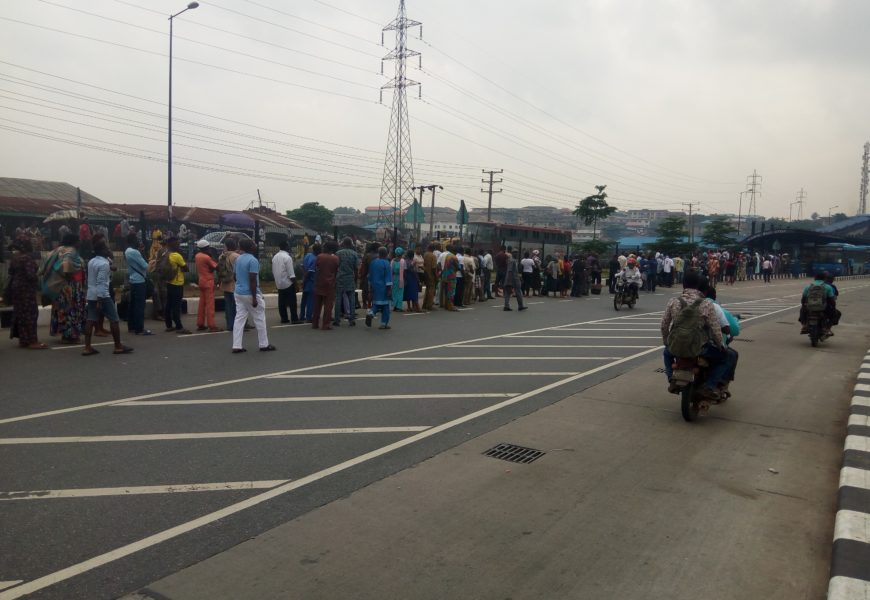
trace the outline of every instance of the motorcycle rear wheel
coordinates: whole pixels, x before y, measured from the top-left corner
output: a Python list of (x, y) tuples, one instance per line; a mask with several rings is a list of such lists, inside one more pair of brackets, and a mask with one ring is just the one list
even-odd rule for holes
[(616, 311), (619, 311), (622, 303), (622, 294), (621, 292), (617, 292), (614, 296), (613, 304)]
[(692, 422), (696, 420), (698, 416), (699, 410), (698, 402), (695, 399), (695, 385), (689, 384), (681, 391), (681, 412), (685, 421)]

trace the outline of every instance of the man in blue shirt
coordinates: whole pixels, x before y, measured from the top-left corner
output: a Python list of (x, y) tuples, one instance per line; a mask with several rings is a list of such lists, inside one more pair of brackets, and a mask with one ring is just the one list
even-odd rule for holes
[(85, 328), (85, 346), (82, 356), (90, 356), (99, 353), (93, 347), (91, 342), (93, 333), (101, 313), (110, 323), (111, 332), (114, 342), (114, 354), (128, 354), (134, 350), (121, 344), (120, 336), (119, 319), (114, 301), (109, 292), (109, 288), (111, 276), (111, 264), (109, 260), (111, 253), (105, 239), (101, 239), (94, 244), (93, 250), (94, 256), (88, 261), (87, 270), (88, 274), (87, 303), (87, 320)]
[(145, 329), (145, 308), (147, 296), (146, 287), (146, 281), (148, 265), (141, 253), (139, 241), (135, 233), (128, 233), (126, 240), (125, 260), (127, 265), (128, 281), (130, 288), (130, 300), (127, 313), (128, 331), (138, 335), (153, 335), (150, 330)]
[(245, 321), (250, 312), (258, 335), (258, 343), (260, 351), (275, 351), (276, 347), (269, 343), (266, 326), (265, 309), (265, 304), (259, 285), (258, 275), (260, 267), (259, 262), (255, 254), (257, 245), (249, 238), (244, 238), (239, 241), (240, 255), (235, 261), (234, 270), (236, 283), (234, 296), (236, 304), (236, 315), (233, 330), (232, 353), (241, 353), (246, 351), (242, 345)]
[(321, 250), (321, 244), (315, 243), (307, 253), (303, 256), (303, 287), (300, 312), (300, 320), (310, 323), (312, 322), (314, 297), (315, 269), (316, 260)]

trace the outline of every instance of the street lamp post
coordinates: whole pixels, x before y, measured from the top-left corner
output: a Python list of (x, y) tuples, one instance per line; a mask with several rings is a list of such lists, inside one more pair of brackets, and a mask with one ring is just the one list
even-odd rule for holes
[(170, 25), (169, 42), (169, 74), (168, 97), (168, 180), (168, 194), (167, 198), (168, 214), (168, 220), (171, 225), (172, 219), (172, 120), (172, 75), (173, 33), (173, 22), (174, 18), (189, 10), (197, 8), (200, 4), (194, 1), (189, 3), (185, 9), (168, 17)]
[(829, 207), (828, 214), (828, 225), (832, 225), (832, 210), (839, 207), (839, 205), (835, 205), (831, 207)]

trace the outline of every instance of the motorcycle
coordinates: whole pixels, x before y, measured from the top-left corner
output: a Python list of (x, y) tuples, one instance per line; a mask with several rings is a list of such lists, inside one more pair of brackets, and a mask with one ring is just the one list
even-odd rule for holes
[(824, 313), (812, 311), (807, 313), (807, 330), (813, 347), (817, 347), (819, 342), (827, 339), (831, 335), (827, 333), (826, 320)]
[(712, 401), (701, 394), (702, 389), (707, 378), (709, 367), (709, 362), (701, 356), (696, 358), (675, 358), (673, 364), (673, 373), (669, 389), (671, 393), (679, 394), (681, 398), (681, 412), (685, 421), (690, 422), (695, 421), (700, 414), (706, 414), (711, 404), (721, 402), (730, 397), (730, 393), (726, 391), (718, 402)]
[(632, 309), (637, 301), (637, 299), (632, 292), (627, 283), (621, 280), (617, 280), (615, 286), (615, 292), (613, 298), (613, 303), (615, 311), (619, 311), (621, 307), (625, 305)]

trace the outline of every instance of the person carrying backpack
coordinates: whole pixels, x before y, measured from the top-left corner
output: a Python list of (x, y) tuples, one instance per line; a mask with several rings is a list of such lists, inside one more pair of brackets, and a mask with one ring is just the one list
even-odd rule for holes
[(833, 287), (825, 281), (825, 272), (817, 272), (814, 276), (814, 281), (804, 288), (802, 295), (799, 319), (802, 326), (801, 334), (808, 334), (807, 317), (810, 312), (819, 312), (825, 314), (824, 325), (826, 335), (832, 335), (830, 330), (836, 309), (836, 295)]
[(690, 271), (685, 274), (683, 283), (684, 289), (681, 295), (670, 300), (664, 312), (661, 323), (661, 333), (665, 348), (663, 352), (665, 371), (670, 383), (673, 372), (672, 366), (674, 358), (689, 358), (704, 357), (710, 364), (708, 375), (701, 393), (706, 398), (717, 401), (721, 398), (718, 389), (720, 383), (724, 383), (728, 369), (727, 355), (718, 318), (715, 309), (700, 290), (702, 276), (696, 271)]

